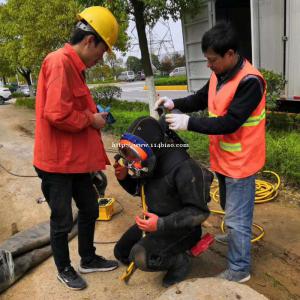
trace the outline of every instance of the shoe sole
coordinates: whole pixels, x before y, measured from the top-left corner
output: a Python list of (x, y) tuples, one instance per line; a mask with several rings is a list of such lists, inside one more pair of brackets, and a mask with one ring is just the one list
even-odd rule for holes
[(69, 289), (72, 290), (82, 290), (86, 288), (87, 286), (81, 288), (77, 288), (68, 286), (66, 282), (58, 275), (57, 274), (57, 279), (64, 285)]
[(89, 269), (87, 268), (83, 268), (80, 266), (79, 265), (78, 270), (79, 272), (83, 274), (91, 273), (96, 272), (104, 272), (111, 271), (117, 268), (119, 267), (117, 266), (106, 268), (97, 268), (99, 269), (93, 268)]
[(244, 278), (237, 282), (242, 283), (249, 281), (251, 277), (251, 275), (248, 275), (248, 276)]

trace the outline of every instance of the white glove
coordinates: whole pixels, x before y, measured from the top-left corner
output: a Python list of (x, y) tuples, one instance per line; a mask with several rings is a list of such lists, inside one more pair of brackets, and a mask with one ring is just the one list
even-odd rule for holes
[(187, 130), (190, 116), (189, 116), (185, 114), (166, 114), (166, 122), (169, 123), (169, 128), (172, 130)]
[(165, 96), (164, 97), (160, 97), (155, 103), (154, 110), (155, 110), (160, 106), (162, 105), (169, 110), (172, 110), (174, 107), (174, 103), (169, 97)]

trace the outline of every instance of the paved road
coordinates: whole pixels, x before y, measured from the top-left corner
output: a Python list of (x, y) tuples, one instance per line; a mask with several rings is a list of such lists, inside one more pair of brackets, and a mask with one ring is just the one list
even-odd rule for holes
[[(122, 88), (122, 92), (121, 99), (131, 101), (135, 101), (147, 103), (148, 101), (148, 91), (143, 90), (145, 83), (144, 81), (140, 81), (136, 82), (132, 82), (130, 83), (124, 82), (116, 84)], [(171, 98), (177, 98), (184, 97), (191, 94), (185, 91), (157, 91), (157, 93), (161, 96), (167, 96)]]

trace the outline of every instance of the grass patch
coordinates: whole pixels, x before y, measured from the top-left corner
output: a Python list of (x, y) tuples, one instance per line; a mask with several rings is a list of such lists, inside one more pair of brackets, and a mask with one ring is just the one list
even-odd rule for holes
[(279, 175), (284, 177), (288, 184), (299, 184), (300, 180), (300, 136), (299, 131), (293, 131), (289, 132), (283, 131), (273, 131), (269, 130), (267, 133), (267, 161), (264, 169), (272, 170), (276, 171)]
[(21, 97), (23, 98), (17, 98), (16, 103), (15, 101), (15, 105), (20, 107), (21, 106), (26, 107), (31, 109), (35, 109), (35, 98), (25, 97)]
[(186, 85), (187, 83), (187, 77), (185, 76), (179, 76), (177, 77), (169, 77), (155, 78), (154, 83), (155, 81), (155, 86), (173, 85)]

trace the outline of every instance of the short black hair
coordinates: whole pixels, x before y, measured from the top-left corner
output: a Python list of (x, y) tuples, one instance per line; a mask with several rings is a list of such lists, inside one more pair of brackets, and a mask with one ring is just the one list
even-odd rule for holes
[(223, 57), (226, 52), (230, 49), (234, 50), (236, 52), (238, 49), (238, 38), (237, 33), (231, 23), (222, 21), (217, 23), (217, 24), (205, 33), (202, 38), (202, 49), (203, 53), (207, 52), (209, 48), (215, 52)]
[[(94, 31), (86, 31), (81, 29), (76, 26), (75, 26), (70, 39), (70, 43), (71, 45), (75, 45), (81, 42), (85, 37), (89, 35), (93, 35), (95, 37), (94, 42), (96, 46), (101, 42), (105, 43), (101, 37)], [(88, 23), (84, 20), (79, 21), (85, 24), (87, 24)]]

